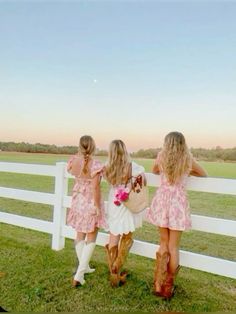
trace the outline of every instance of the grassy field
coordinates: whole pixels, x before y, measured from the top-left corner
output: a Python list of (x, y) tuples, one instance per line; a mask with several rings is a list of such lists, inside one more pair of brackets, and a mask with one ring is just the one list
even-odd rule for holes
[[(102, 312), (109, 311), (115, 312), (127, 311), (160, 312), (164, 311), (179, 312), (191, 312), (236, 311), (236, 281), (231, 279), (210, 274), (186, 268), (182, 268), (177, 279), (177, 285), (176, 296), (169, 302), (155, 297), (152, 293), (152, 286), (154, 261), (149, 259), (130, 254), (126, 266), (130, 271), (130, 278), (125, 286), (117, 289), (110, 288), (107, 278), (108, 274), (104, 248), (97, 246), (92, 261), (97, 270), (94, 274), (89, 275), (86, 286), (75, 290), (70, 288), (70, 281), (75, 265), (75, 257), (73, 241), (67, 239), (65, 249), (59, 252), (55, 252), (50, 249), (51, 236), (45, 234), (8, 225), (1, 224), (0, 234), (1, 240), (1, 248), (0, 271), (5, 274), (0, 280), (0, 305), (10, 311), (35, 311), (48, 312), (63, 311), (67, 312), (98, 311)], [(181, 244), (182, 249), (236, 261), (236, 243), (235, 238), (228, 237), (194, 231), (183, 233)], [(192, 212), (204, 215), (227, 218), (236, 220), (236, 197), (209, 193), (189, 192), (189, 196)], [(54, 188), (53, 179), (49, 177), (18, 174), (0, 173), (0, 186), (13, 187), (39, 191), (52, 192)], [(0, 210), (52, 221), (52, 208), (46, 205), (31, 203), (0, 198)], [(48, 164), (53, 164), (57, 161), (66, 161), (68, 156), (54, 155), (10, 153), (0, 152), (0, 161)], [(236, 178), (236, 164), (224, 163), (203, 163), (209, 174), (213, 176)], [(135, 231), (135, 238), (156, 243), (158, 235), (155, 227), (145, 222), (144, 227)], [(135, 160), (144, 165), (146, 170), (150, 172), (153, 160)], [(102, 187), (104, 198), (107, 196), (108, 186), (103, 182)], [(156, 189), (151, 187), (151, 197)], [(70, 180), (70, 191), (72, 184), (72, 180)]]
[[(63, 161), (67, 162), (69, 155), (42, 154), (25, 153), (11, 152), (0, 152), (0, 161), (16, 162), (25, 163), (49, 164), (53, 164), (53, 165), (57, 162)], [(232, 178), (236, 179), (236, 163), (220, 162), (200, 162), (203, 167), (208, 171), (208, 175), (214, 177), (219, 177)], [(134, 160), (144, 166), (147, 172), (151, 172), (154, 159), (149, 159), (137, 158)], [(106, 157), (99, 157), (102, 161), (106, 160)]]

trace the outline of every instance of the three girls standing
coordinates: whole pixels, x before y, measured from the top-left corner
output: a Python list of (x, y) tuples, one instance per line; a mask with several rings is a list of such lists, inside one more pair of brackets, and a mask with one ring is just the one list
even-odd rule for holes
[[(80, 263), (73, 281), (73, 286), (84, 285), (84, 274), (92, 271), (88, 264), (94, 249), (98, 228), (106, 228), (104, 205), (101, 199), (100, 182), (102, 173), (110, 185), (110, 189), (107, 207), (107, 219), (108, 229), (110, 233), (109, 242), (106, 246), (110, 276), (111, 286), (117, 286), (125, 282), (127, 273), (120, 271), (133, 243), (132, 234), (136, 228), (142, 226), (143, 214), (132, 214), (122, 202), (118, 207), (114, 199), (118, 187), (125, 186), (129, 178), (131, 172), (133, 177), (141, 174), (144, 178), (144, 167), (130, 161), (128, 153), (124, 143), (120, 140), (112, 141), (109, 148), (108, 161), (104, 167), (100, 162), (92, 158), (95, 148), (95, 143), (91, 137), (85, 136), (80, 139), (79, 153), (68, 162), (68, 169), (76, 178), (72, 198), (72, 204), (67, 221), (77, 231), (76, 246), (76, 252)], [(173, 296), (173, 283), (179, 268), (179, 247), (182, 231), (189, 229), (191, 225), (190, 211), (186, 191), (186, 183), (188, 175), (206, 176), (206, 172), (192, 157), (186, 145), (184, 136), (178, 132), (171, 132), (165, 138), (163, 148), (158, 155), (153, 168), (153, 173), (161, 175), (161, 184), (152, 201), (151, 206), (147, 211), (147, 219), (159, 228), (160, 234), (160, 248), (156, 255), (156, 266), (154, 280), (154, 290), (157, 295), (167, 298)]]

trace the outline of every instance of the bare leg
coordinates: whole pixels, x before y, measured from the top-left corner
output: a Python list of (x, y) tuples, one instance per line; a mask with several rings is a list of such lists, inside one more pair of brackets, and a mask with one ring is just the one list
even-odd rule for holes
[(79, 242), (83, 240), (85, 240), (86, 234), (87, 233), (77, 232), (75, 242)]
[(92, 232), (87, 234), (87, 244), (91, 243), (92, 242), (96, 242), (96, 240), (98, 232), (98, 228), (94, 228), (96, 229)]
[(170, 256), (169, 267), (169, 271), (172, 273), (174, 273), (179, 264), (179, 251), (180, 241), (182, 233), (182, 231), (173, 230), (169, 230), (169, 250)]
[(111, 249), (113, 247), (118, 245), (119, 244), (120, 236), (121, 235), (114, 235), (111, 233), (110, 232), (109, 243), (109, 249)]

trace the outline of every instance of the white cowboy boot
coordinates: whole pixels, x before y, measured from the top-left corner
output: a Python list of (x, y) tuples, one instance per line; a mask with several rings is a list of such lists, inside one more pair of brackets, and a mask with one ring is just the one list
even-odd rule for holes
[(91, 258), (96, 245), (96, 243), (94, 242), (92, 242), (88, 244), (84, 244), (84, 248), (83, 249), (81, 258), (79, 266), (76, 273), (74, 277), (73, 284), (72, 282), (73, 287), (75, 287), (79, 285), (83, 285), (85, 284), (84, 275), (87, 269), (89, 262)]
[[(75, 248), (76, 252), (79, 262), (80, 262), (83, 250), (85, 244), (85, 240), (82, 240), (80, 241), (75, 244)], [(86, 273), (92, 273), (96, 270), (94, 268), (90, 268), (89, 264), (85, 272)]]

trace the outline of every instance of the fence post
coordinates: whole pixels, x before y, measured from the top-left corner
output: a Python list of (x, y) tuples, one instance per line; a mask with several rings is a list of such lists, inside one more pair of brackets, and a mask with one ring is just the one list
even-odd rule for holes
[(65, 176), (66, 168), (66, 163), (62, 162), (57, 162), (56, 164), (55, 187), (55, 200), (53, 212), (53, 220), (52, 243), (52, 249), (55, 250), (60, 250), (64, 248), (65, 244), (65, 237), (62, 236), (62, 228), (65, 224), (66, 220), (66, 211), (64, 207), (63, 206), (63, 199), (65, 194), (66, 196), (68, 189), (68, 180)]

